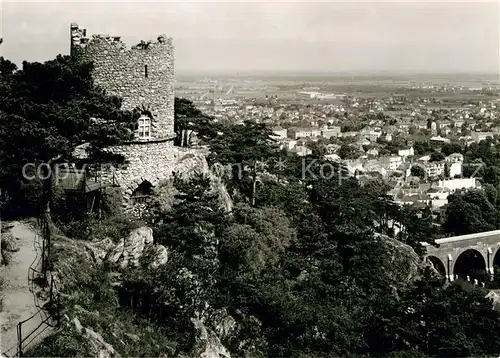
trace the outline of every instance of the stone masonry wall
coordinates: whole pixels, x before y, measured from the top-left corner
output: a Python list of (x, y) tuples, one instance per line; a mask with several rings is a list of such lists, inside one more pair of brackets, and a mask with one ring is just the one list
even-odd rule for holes
[(135, 108), (144, 108), (152, 114), (151, 140), (161, 140), (173, 137), (174, 115), (174, 52), (172, 39), (163, 35), (158, 36), (157, 41), (142, 42), (138, 45), (128, 49), (119, 37), (111, 37), (107, 35), (95, 35), (91, 38), (86, 37), (86, 30), (80, 28), (74, 22), (71, 26), (71, 54), (94, 62), (94, 71), (93, 76), (96, 84), (105, 89), (108, 93), (123, 98), (122, 109), (131, 110)]
[(127, 158), (128, 163), (115, 168), (111, 166), (104, 168), (101, 173), (103, 183), (111, 183), (114, 181), (121, 187), (123, 198), (123, 206), (126, 212), (133, 209), (130, 199), (133, 192), (142, 182), (147, 181), (151, 183), (154, 187), (158, 187), (172, 179), (174, 172), (181, 175), (197, 170), (204, 172), (208, 172), (208, 168), (206, 168), (205, 153), (200, 150), (177, 147), (173, 146), (172, 142), (163, 142), (161, 143), (151, 143), (131, 144), (122, 146), (110, 147), (109, 151), (123, 155)]

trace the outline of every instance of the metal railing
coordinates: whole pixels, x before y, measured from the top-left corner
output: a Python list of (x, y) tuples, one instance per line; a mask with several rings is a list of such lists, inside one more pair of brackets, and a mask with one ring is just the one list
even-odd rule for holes
[[(17, 338), (18, 344), (17, 351), (15, 356), (22, 357), (25, 350), (34, 340), (42, 335), (47, 329), (56, 327), (59, 322), (60, 302), (60, 296), (54, 291), (54, 280), (52, 276), (51, 277), (49, 293), (48, 307), (45, 305), (42, 306), (37, 302), (35, 304), (39, 310), (35, 314), (17, 324)], [(23, 332), (23, 324), (24, 324), (34, 319), (40, 314), (40, 321), (38, 325), (29, 332)], [(35, 291), (35, 301), (38, 301), (38, 298)], [(51, 322), (55, 319), (55, 323)], [(23, 333), (27, 334), (23, 337)]]
[[(34, 260), (28, 269), (28, 286), (30, 291), (34, 297), (34, 302), (37, 312), (17, 324), (17, 350), (13, 356), (22, 357), (25, 350), (34, 340), (42, 335), (47, 329), (56, 327), (60, 321), (60, 295), (57, 288), (57, 281), (49, 269), (50, 239), (50, 228), (48, 222), (43, 218), (38, 218), (36, 227), (31, 228), (35, 232), (34, 245), (36, 255)], [(37, 326), (29, 331), (23, 331), (23, 325), (35, 319), (41, 320)], [(42, 230), (43, 236), (40, 244), (40, 236), (37, 232), (37, 228)], [(44, 294), (48, 297), (43, 301), (40, 300), (39, 294)], [(39, 281), (41, 290), (37, 290), (36, 285), (37, 280)], [(7, 352), (2, 353), (8, 357)]]

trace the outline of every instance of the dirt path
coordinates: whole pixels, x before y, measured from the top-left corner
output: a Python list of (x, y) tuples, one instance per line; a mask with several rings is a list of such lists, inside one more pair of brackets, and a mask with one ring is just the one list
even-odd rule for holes
[[(45, 312), (39, 310), (35, 305), (35, 296), (30, 290), (30, 283), (28, 279), (28, 275), (29, 269), (35, 260), (39, 261), (40, 254), (38, 254), (35, 245), (41, 246), (41, 238), (36, 236), (34, 230), (29, 223), (19, 222), (13, 222), (14, 225), (11, 230), (13, 235), (18, 241), (20, 250), (13, 255), (12, 261), (9, 265), (0, 267), (0, 275), (4, 277), (6, 282), (6, 286), (3, 291), (4, 295), (3, 311), (0, 314), (0, 341), (1, 353), (5, 356), (12, 356), (16, 355), (18, 342), (17, 335), (17, 324), (21, 321), (33, 316), (33, 318), (22, 324), (22, 334), (24, 338), (40, 325), (45, 318)], [(37, 341), (41, 338), (38, 334), (39, 331), (43, 331), (42, 335), (47, 335), (51, 329), (48, 327), (42, 327), (23, 344), (25, 347), (35, 336)], [(39, 248), (38, 252), (41, 253)]]

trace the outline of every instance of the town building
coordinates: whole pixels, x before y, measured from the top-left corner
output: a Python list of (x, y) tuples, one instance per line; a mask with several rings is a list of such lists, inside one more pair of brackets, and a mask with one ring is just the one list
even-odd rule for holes
[(273, 133), (275, 137), (276, 138), (287, 138), (287, 130), (281, 127), (276, 127), (272, 129)]
[(297, 145), (295, 147), (290, 150), (290, 152), (295, 153), (299, 156), (304, 156), (312, 154), (312, 150), (311, 150), (305, 146), (301, 146)]
[(320, 130), (316, 128), (301, 128), (293, 127), (288, 129), (287, 134), (289, 138), (295, 139), (313, 137), (317, 137), (321, 135), (321, 130)]
[(334, 161), (337, 162), (337, 161), (341, 161), (340, 155), (339, 157), (337, 154), (327, 154), (324, 156), (326, 160)]
[(298, 143), (297, 140), (296, 140), (289, 138), (281, 138), (280, 140), (279, 138), (279, 143), (280, 149), (290, 150), (294, 148)]
[(463, 169), (462, 162), (454, 162), (452, 163), (446, 162), (446, 164), (448, 167), (448, 175), (450, 178), (454, 178), (458, 176), (462, 176), (463, 174)]
[(321, 130), (321, 136), (328, 139), (332, 137), (339, 137), (339, 136), (341, 132), (341, 128), (338, 126), (331, 126), (333, 127), (329, 127), (326, 129)]
[(398, 169), (399, 167), (403, 162), (403, 161), (402, 157), (398, 156), (387, 156), (380, 158), (381, 162), (387, 170), (389, 170), (393, 171)]
[(378, 149), (374, 148), (369, 149), (366, 153), (366, 154), (371, 156), (376, 157), (380, 154), (379, 153)]
[(450, 143), (451, 141), (450, 139), (439, 136), (433, 136), (435, 137), (431, 137), (430, 140), (432, 142), (442, 144), (446, 143)]
[(358, 132), (352, 131), (348, 132), (341, 132), (339, 136), (342, 137), (354, 137), (358, 135)]
[(460, 153), (454, 153), (445, 158), (445, 161), (448, 163), (463, 163), (464, 159), (464, 156)]
[(489, 137), (493, 138), (494, 137), (494, 133), (492, 132), (471, 132), (470, 137), (471, 135), (472, 140), (477, 143), (483, 140), (485, 140)]
[(448, 188), (450, 191), (452, 193), (458, 190), (465, 189), (477, 189), (481, 188), (481, 183), (475, 178), (461, 178), (459, 179), (447, 179), (438, 181), (438, 182), (437, 186), (441, 188)]
[(411, 147), (407, 149), (403, 149), (398, 151), (398, 155), (404, 158), (408, 157), (409, 156), (414, 156), (414, 149), (415, 148)]
[(301, 92), (297, 92), (297, 96), (303, 98), (308, 99), (312, 99), (317, 97), (320, 93), (318, 92), (300, 91)]
[(426, 162), (424, 165), (424, 169), (428, 177), (437, 177), (445, 174), (446, 166), (446, 162), (444, 161), (438, 161), (434, 162)]

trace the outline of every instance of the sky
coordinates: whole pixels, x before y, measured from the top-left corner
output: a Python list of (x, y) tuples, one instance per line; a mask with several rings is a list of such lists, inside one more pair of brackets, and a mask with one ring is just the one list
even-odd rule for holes
[(74, 21), (87, 30), (87, 35), (102, 33), (121, 37), (130, 46), (142, 40), (155, 39), (161, 32), (173, 37), (175, 49), (175, 66), (177, 74), (203, 73), (250, 73), (256, 71), (285, 71), (377, 74), (381, 72), (404, 73), (499, 73), (500, 25), (499, 1), (394, 1), (390, 2), (330, 1), (307, 2), (287, 1), (156, 1), (128, 2), (108, 1), (18, 1), (0, 0), (0, 35), (5, 41), (0, 47), (0, 54), (19, 64), (23, 61), (44, 61), (69, 52), (69, 25)]

